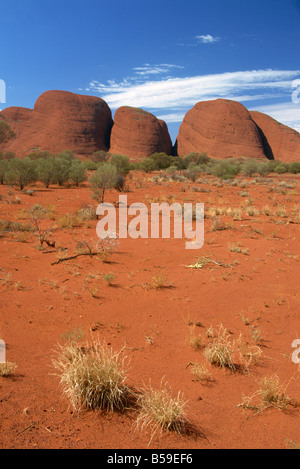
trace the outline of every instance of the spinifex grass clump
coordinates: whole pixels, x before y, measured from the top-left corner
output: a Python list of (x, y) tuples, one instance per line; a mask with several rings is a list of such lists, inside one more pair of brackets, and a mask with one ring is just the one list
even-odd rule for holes
[(151, 385), (144, 389), (138, 398), (137, 403), (139, 410), (139, 414), (137, 420), (137, 427), (143, 430), (148, 427), (150, 427), (152, 432), (151, 440), (158, 429), (170, 431), (174, 431), (180, 434), (185, 432), (188, 421), (184, 410), (186, 405), (181, 392), (178, 392), (177, 396), (173, 397), (167, 386), (167, 384), (162, 382), (160, 389), (153, 389)]
[(237, 369), (234, 363), (234, 356), (236, 352), (236, 347), (230, 336), (229, 332), (221, 325), (216, 336), (212, 340), (206, 347), (204, 353), (207, 360), (212, 364), (219, 367), (224, 368), (229, 368), (233, 370)]
[(132, 396), (132, 392), (125, 382), (126, 378), (125, 362), (126, 358), (123, 354), (123, 349), (119, 352), (115, 352), (103, 342), (95, 341), (90, 344), (88, 343), (82, 346), (75, 342), (69, 342), (64, 345), (60, 345), (57, 353), (57, 357), (54, 361), (53, 364), (59, 374), (61, 382), (64, 392), (69, 399), (74, 409), (79, 410), (83, 407), (94, 409), (98, 408), (113, 411), (124, 411), (127, 407)]
[(295, 407), (299, 407), (300, 404), (297, 400), (291, 399), (286, 395), (286, 390), (287, 386), (285, 387), (280, 384), (280, 378), (276, 375), (269, 377), (265, 377), (260, 380), (259, 384), (259, 388), (257, 392), (253, 395), (249, 397), (243, 397), (243, 403), (238, 406), (241, 407), (259, 412), (261, 412), (268, 408), (272, 407), (278, 409), (283, 410), (290, 406)]
[(12, 375), (13, 375), (17, 368), (17, 365), (14, 363), (8, 362), (4, 362), (6, 363), (0, 363), (0, 376), (4, 377), (8, 377)]

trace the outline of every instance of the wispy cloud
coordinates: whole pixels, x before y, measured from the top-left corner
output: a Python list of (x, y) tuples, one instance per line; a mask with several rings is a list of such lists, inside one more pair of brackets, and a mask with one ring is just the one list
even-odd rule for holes
[(201, 42), (201, 43), (208, 44), (212, 44), (217, 42), (221, 40), (220, 39), (219, 37), (215, 37), (209, 34), (205, 35), (198, 35), (194, 38), (197, 40)]
[(137, 75), (146, 77), (144, 76), (158, 75), (167, 74), (174, 70), (179, 69), (183, 69), (184, 67), (178, 65), (170, 64), (158, 64), (152, 65), (147, 63), (142, 66), (133, 68), (134, 73)]
[(292, 90), (292, 81), (300, 75), (300, 70), (289, 71), (285, 70), (253, 70), (200, 76), (167, 78), (150, 82), (145, 76), (145, 82), (137, 83), (134, 78), (128, 78), (118, 82), (113, 80), (106, 83), (101, 83), (96, 80), (90, 83), (87, 90), (98, 94), (109, 104), (112, 109), (116, 109), (121, 106), (126, 105), (145, 108), (154, 111), (167, 110), (174, 120), (174, 112), (182, 112), (199, 101), (221, 98), (243, 101), (252, 101), (270, 98), (281, 98), (285, 96), (291, 96)]

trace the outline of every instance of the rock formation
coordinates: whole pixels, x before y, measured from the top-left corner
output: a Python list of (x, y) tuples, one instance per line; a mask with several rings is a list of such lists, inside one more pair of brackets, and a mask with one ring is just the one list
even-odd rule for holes
[(261, 131), (268, 147), (270, 149), (275, 160), (279, 160), (287, 163), (295, 161), (300, 161), (300, 134), (296, 131), (284, 125), (267, 115), (256, 111), (251, 111), (250, 113), (252, 118)]
[(263, 144), (259, 130), (253, 121), (247, 109), (241, 104), (237, 102), (228, 100), (218, 99), (213, 101), (198, 102), (186, 115), (180, 127), (177, 142), (177, 152), (179, 156), (183, 156), (191, 152), (206, 152), (210, 157), (222, 159), (232, 157), (266, 158)]
[(37, 100), (33, 110), (22, 108), (8, 108), (1, 112), (16, 134), (16, 138), (8, 143), (4, 149), (14, 151), (18, 156), (23, 156), (35, 150), (47, 150), (57, 153), (63, 150), (72, 150), (78, 155), (87, 156), (97, 150), (108, 150), (110, 131), (113, 123), (110, 109), (106, 102), (100, 98), (89, 96), (85, 96), (63, 91), (46, 91)]
[(164, 152), (171, 155), (172, 149), (172, 144), (167, 127), (166, 123), (158, 119), (152, 114), (141, 109), (125, 106), (117, 109), (114, 118), (114, 123), (111, 134), (111, 140), (110, 153), (119, 153), (127, 156), (132, 159), (139, 160), (149, 156), (156, 152)]

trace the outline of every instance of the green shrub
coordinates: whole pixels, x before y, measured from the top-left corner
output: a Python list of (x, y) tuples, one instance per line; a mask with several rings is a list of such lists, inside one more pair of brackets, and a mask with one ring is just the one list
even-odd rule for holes
[(289, 172), (293, 174), (296, 174), (300, 173), (300, 162), (293, 162), (289, 164)]
[(151, 173), (151, 172), (156, 170), (157, 168), (157, 166), (154, 160), (149, 158), (147, 158), (137, 165), (137, 169), (139, 169), (147, 173)]
[(37, 168), (36, 166), (37, 174), (37, 179), (44, 184), (44, 185), (47, 189), (52, 181), (53, 181), (55, 172), (55, 165), (54, 158), (50, 157), (46, 158), (41, 157), (43, 158), (38, 159), (37, 162)]
[(72, 162), (70, 170), (69, 177), (76, 185), (78, 187), (80, 183), (84, 182), (87, 179), (86, 174), (86, 168), (84, 163), (79, 160), (74, 159)]
[(117, 170), (117, 173), (121, 175), (126, 176), (129, 172), (131, 168), (130, 169), (130, 165), (129, 158), (125, 155), (115, 154), (113, 155), (112, 155), (109, 161), (110, 164), (114, 166)]
[(8, 183), (14, 185), (18, 186), (21, 191), (26, 186), (31, 183), (36, 181), (37, 177), (35, 166), (34, 162), (28, 158), (21, 159), (15, 158), (10, 161), (9, 164), (8, 170), (5, 177)]
[(172, 165), (173, 165), (174, 160), (172, 156), (170, 156), (165, 153), (161, 152), (162, 153), (156, 153), (152, 154), (149, 158), (155, 162), (156, 168), (154, 168), (158, 170), (162, 169), (165, 169)]
[(96, 172), (90, 177), (89, 181), (91, 189), (93, 193), (92, 197), (100, 203), (104, 203), (104, 196), (107, 189), (116, 187), (118, 174), (115, 166), (109, 163), (105, 163), (100, 165)]

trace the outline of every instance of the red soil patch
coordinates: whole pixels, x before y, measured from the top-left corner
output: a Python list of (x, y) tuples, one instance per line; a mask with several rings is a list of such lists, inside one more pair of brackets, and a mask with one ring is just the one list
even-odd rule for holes
[[(62, 336), (78, 327), (85, 331), (87, 339), (98, 336), (118, 351), (124, 344), (130, 360), (129, 384), (137, 388), (150, 381), (155, 388), (164, 376), (175, 394), (182, 391), (187, 402), (187, 415), (200, 434), (180, 436), (166, 432), (154, 436), (150, 448), (287, 448), (287, 440), (299, 442), (299, 409), (291, 408), (289, 412), (271, 409), (258, 414), (238, 407), (244, 395), (252, 395), (257, 389), (259, 379), (278, 373), (282, 384), (289, 383), (287, 394), (292, 398), (299, 399), (299, 367), (291, 362), (292, 341), (300, 338), (299, 315), (299, 223), (300, 177), (269, 177), (255, 184), (250, 180), (233, 185), (208, 177), (197, 184), (170, 182), (155, 184), (149, 176), (135, 173), (130, 181), (129, 204), (136, 201), (149, 203), (155, 199), (181, 202), (204, 202), (206, 209), (242, 208), (241, 220), (234, 220), (230, 213), (221, 215), (222, 222), (232, 226), (224, 231), (212, 231), (214, 211), (210, 211), (205, 222), (205, 245), (200, 251), (185, 250), (184, 240), (121, 240), (108, 265), (95, 257), (81, 257), (55, 265), (57, 253), (44, 253), (37, 248), (38, 242), (33, 234), (8, 233), (0, 237), (1, 249), (0, 272), (1, 322), (0, 337), (7, 343), (7, 360), (19, 365), (15, 376), (10, 378), (0, 377), (0, 446), (7, 448), (147, 448), (150, 433), (134, 431), (135, 414), (131, 412), (120, 415), (97, 411), (73, 412), (59, 386), (59, 380), (51, 366), (56, 344), (63, 343)], [(55, 218), (44, 222), (58, 226), (52, 231), (57, 247), (67, 248), (69, 254), (75, 253), (76, 243), (86, 239), (96, 243), (96, 220), (87, 221), (72, 229), (59, 228), (58, 218), (66, 213), (75, 213), (84, 203), (93, 204), (89, 188), (51, 188), (47, 191), (37, 184), (33, 197), (1, 185), (1, 218), (26, 223), (25, 211), (34, 204), (53, 205)], [(205, 339), (207, 328), (220, 324), (230, 330), (236, 339), (241, 334), (249, 343), (253, 343), (252, 327), (261, 334), (262, 359), (258, 366), (252, 365), (248, 373), (234, 373), (206, 364), (213, 379), (209, 386), (194, 381), (190, 363), (206, 363), (202, 350), (193, 350), (190, 344), (190, 334), (201, 333)], [(162, 272), (167, 275), (166, 288), (157, 290), (151, 288), (153, 276)], [(198, 257), (209, 257), (215, 261), (198, 270), (187, 268)], [(113, 286), (107, 286), (101, 275), (113, 271), (115, 278)], [(108, 192), (107, 200), (113, 202), (118, 199), (118, 192)], [(14, 201), (20, 198), (20, 204), (6, 203)], [(239, 246), (246, 254), (237, 252)]]

